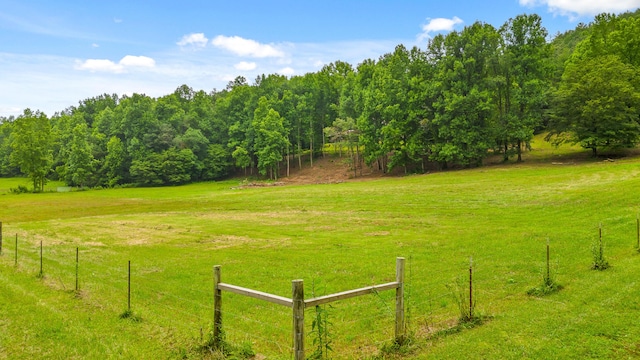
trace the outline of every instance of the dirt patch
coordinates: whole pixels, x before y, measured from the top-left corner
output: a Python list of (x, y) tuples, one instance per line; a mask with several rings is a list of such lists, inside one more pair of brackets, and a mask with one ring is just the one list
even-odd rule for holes
[(276, 182), (243, 182), (237, 187), (232, 188), (235, 189), (252, 188), (259, 187), (265, 187), (280, 186), (285, 185), (285, 183), (280, 181)]
[(386, 236), (390, 235), (390, 232), (388, 231), (379, 231), (375, 232), (365, 233), (366, 236)]
[(439, 333), (447, 330), (452, 329), (458, 325), (458, 320), (452, 318), (440, 322), (435, 324), (425, 323), (419, 324), (416, 332), (416, 336), (422, 338), (430, 338), (437, 335)]
[(298, 162), (292, 162), (288, 178), (286, 175), (286, 167), (281, 171), (282, 177), (278, 180), (283, 184), (332, 184), (350, 181), (358, 181), (380, 177), (385, 175), (380, 171), (364, 166), (355, 172), (349, 163), (348, 158), (336, 156), (327, 156), (314, 159), (312, 167), (309, 161), (302, 163), (302, 168), (298, 168)]
[(95, 241), (91, 241), (87, 242), (82, 242), (82, 245), (87, 246), (103, 247), (106, 246), (104, 243)]
[(290, 238), (277, 239), (273, 239), (251, 238), (246, 236), (224, 235), (201, 238), (195, 241), (197, 244), (209, 244), (211, 249), (221, 249), (239, 246), (250, 245), (259, 248), (266, 248), (286, 246), (290, 245)]
[(149, 243), (150, 241), (148, 237), (143, 237), (145, 238), (140, 237), (139, 238), (133, 239), (131, 239), (127, 241), (126, 242), (127, 245), (144, 245)]

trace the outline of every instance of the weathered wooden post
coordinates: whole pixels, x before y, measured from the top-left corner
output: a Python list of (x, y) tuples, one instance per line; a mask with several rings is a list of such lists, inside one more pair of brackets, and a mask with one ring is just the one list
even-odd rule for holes
[(214, 316), (213, 339), (213, 344), (214, 348), (219, 349), (221, 345), (222, 327), (222, 317), (221, 308), (222, 296), (222, 292), (218, 285), (221, 281), (221, 265), (215, 265), (214, 268)]
[(396, 282), (398, 283), (398, 287), (396, 289), (396, 308), (395, 331), (395, 342), (398, 344), (402, 344), (405, 340), (405, 318), (404, 295), (405, 260), (405, 257), (398, 257), (396, 261)]
[(303, 280), (292, 280), (292, 297), (293, 319), (293, 332), (294, 354), (294, 360), (305, 360), (304, 339), (304, 309), (305, 309)]

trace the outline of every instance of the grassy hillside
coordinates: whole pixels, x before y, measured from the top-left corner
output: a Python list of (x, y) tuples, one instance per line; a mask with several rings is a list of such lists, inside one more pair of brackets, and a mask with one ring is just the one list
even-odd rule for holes
[[(0, 195), (4, 240), (0, 266), (0, 358), (202, 358), (198, 348), (212, 321), (212, 266), (220, 263), (224, 282), (290, 297), (292, 279), (305, 279), (306, 298), (394, 280), (395, 257), (407, 257), (408, 324), (414, 340), (407, 357), (424, 359), (459, 358), (627, 358), (640, 356), (639, 287), (640, 257), (636, 250), (636, 217), (640, 207), (640, 158), (583, 161), (570, 150), (535, 147), (524, 163), (406, 177), (319, 185), (295, 185), (241, 188), (238, 181), (195, 184), (181, 187), (12, 195)], [(375, 356), (393, 338), (393, 291), (335, 303), (328, 310), (334, 358), (365, 358)], [(291, 358), (291, 324), (290, 309), (224, 293), (223, 316), (227, 339), (234, 344), (249, 342), (254, 351), (269, 358)], [(471, 329), (452, 331), (460, 314), (451, 287), (467, 278), (469, 259), (473, 256), (477, 309), (487, 322)], [(526, 291), (542, 282), (546, 239), (551, 243), (552, 272), (565, 289), (543, 298), (527, 296)], [(613, 267), (601, 272), (591, 270), (591, 243), (597, 238), (599, 222), (603, 227), (605, 254)], [(118, 318), (127, 306), (127, 260), (132, 264), (132, 309), (140, 321)], [(80, 293), (75, 295), (75, 247), (80, 253)], [(40, 240), (44, 245), (44, 278), (38, 278)], [(13, 267), (15, 233), (19, 237), (18, 267)], [(313, 312), (310, 308), (305, 326), (310, 333)], [(306, 338), (309, 355), (314, 350), (311, 334)]]

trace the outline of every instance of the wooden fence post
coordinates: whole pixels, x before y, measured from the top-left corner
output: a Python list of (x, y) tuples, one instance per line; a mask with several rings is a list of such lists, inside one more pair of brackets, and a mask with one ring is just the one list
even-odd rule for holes
[(304, 339), (304, 309), (305, 309), (303, 280), (293, 280), (292, 283), (293, 321), (293, 333), (294, 355), (294, 360), (305, 360)]
[(213, 340), (213, 345), (215, 349), (219, 349), (221, 345), (222, 327), (222, 317), (221, 308), (222, 296), (222, 292), (218, 285), (221, 281), (221, 265), (215, 265), (214, 268), (214, 317)]
[(396, 291), (396, 308), (395, 331), (395, 342), (398, 344), (402, 344), (405, 340), (405, 318), (404, 295), (405, 260), (405, 257), (398, 257), (396, 261), (396, 281), (398, 284)]

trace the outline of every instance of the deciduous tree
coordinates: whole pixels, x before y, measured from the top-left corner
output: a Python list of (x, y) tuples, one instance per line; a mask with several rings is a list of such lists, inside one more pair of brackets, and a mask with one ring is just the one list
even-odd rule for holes
[(576, 143), (587, 149), (591, 149), (595, 157), (600, 148), (634, 147), (640, 139), (640, 83), (638, 71), (633, 66), (623, 63), (617, 56), (607, 55), (584, 60), (567, 65), (561, 85), (555, 96), (553, 121), (550, 136), (557, 143), (565, 142)]
[(43, 191), (47, 180), (47, 175), (51, 170), (53, 162), (53, 139), (51, 133), (51, 126), (49, 120), (45, 114), (39, 111), (33, 112), (28, 108), (15, 120), (11, 136), (11, 145), (12, 149), (11, 158), (12, 163), (19, 167), (21, 172), (29, 177), (33, 183), (33, 188), (35, 192), (39, 192)]

